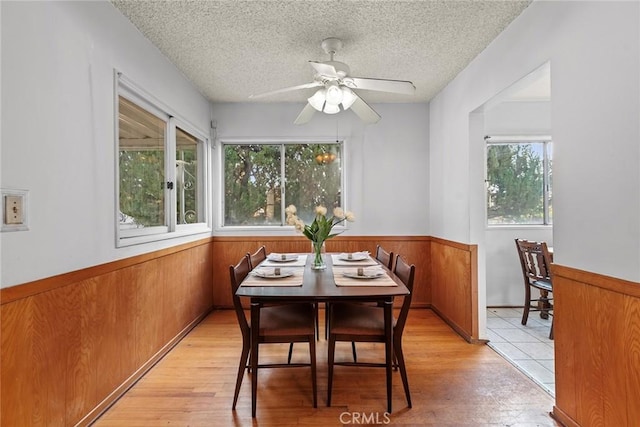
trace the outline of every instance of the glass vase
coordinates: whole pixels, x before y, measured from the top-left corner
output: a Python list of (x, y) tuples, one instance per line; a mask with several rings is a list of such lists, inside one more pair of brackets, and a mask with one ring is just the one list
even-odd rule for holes
[(312, 241), (312, 253), (313, 257), (311, 265), (311, 268), (315, 270), (322, 270), (326, 268), (326, 264), (323, 257), (323, 253), (325, 252), (325, 245), (324, 241), (316, 242)]

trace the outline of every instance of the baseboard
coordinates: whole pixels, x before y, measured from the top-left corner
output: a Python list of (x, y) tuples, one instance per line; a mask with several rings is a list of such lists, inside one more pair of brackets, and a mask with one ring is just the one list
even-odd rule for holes
[(554, 405), (553, 410), (550, 415), (553, 419), (561, 424), (566, 427), (579, 427), (581, 426), (577, 423), (563, 411)]
[(488, 340), (474, 338), (464, 331), (464, 329), (460, 327), (454, 322), (445, 315), (435, 306), (431, 305), (430, 308), (446, 323), (457, 333), (464, 339), (469, 343), (474, 344), (484, 344), (488, 343)]
[(82, 419), (76, 425), (76, 427), (85, 426), (89, 426), (94, 422), (106, 411), (114, 404), (152, 368), (157, 363), (176, 345), (213, 310), (209, 310), (199, 316), (190, 323), (133, 374), (119, 386)]

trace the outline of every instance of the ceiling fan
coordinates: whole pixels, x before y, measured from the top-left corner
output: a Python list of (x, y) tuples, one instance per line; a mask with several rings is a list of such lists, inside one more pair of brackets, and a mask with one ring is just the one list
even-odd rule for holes
[(315, 94), (308, 98), (308, 103), (295, 120), (294, 124), (303, 124), (309, 122), (316, 110), (329, 114), (335, 114), (350, 108), (357, 115), (366, 123), (376, 123), (382, 117), (366, 103), (353, 89), (359, 89), (411, 95), (415, 93), (415, 87), (412, 82), (408, 81), (353, 77), (349, 76), (350, 70), (347, 64), (334, 60), (334, 55), (342, 48), (343, 44), (341, 40), (336, 38), (327, 38), (321, 42), (322, 49), (330, 56), (330, 60), (324, 62), (308, 61), (314, 70), (313, 82), (249, 96), (252, 98), (258, 98), (296, 90), (319, 87)]

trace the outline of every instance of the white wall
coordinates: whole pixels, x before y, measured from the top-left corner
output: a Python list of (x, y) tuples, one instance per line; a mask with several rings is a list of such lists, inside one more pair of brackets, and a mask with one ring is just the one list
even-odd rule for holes
[(210, 104), (157, 49), (153, 46), (108, 2), (1, 2), (2, 72), (1, 187), (29, 190), (29, 231), (1, 233), (1, 287), (6, 287), (154, 250), (196, 238), (185, 238), (119, 249), (115, 248), (115, 206), (114, 67), (206, 133), (209, 129)]
[[(336, 140), (336, 135), (345, 140), (346, 184), (346, 208), (354, 212), (357, 219), (344, 234), (361, 235), (428, 235), (428, 184), (429, 180), (428, 121), (428, 104), (377, 104), (372, 106), (383, 118), (376, 124), (366, 125), (353, 113), (349, 111), (337, 115), (315, 114), (311, 121), (304, 125), (294, 125), (293, 123), (304, 104), (242, 104), (213, 104), (213, 116), (217, 124), (217, 139), (232, 138), (308, 138), (323, 137), (329, 140)], [(216, 182), (214, 204), (218, 204), (220, 183)], [(226, 231), (218, 229), (215, 234), (225, 234)], [(214, 219), (218, 225), (219, 212)]]
[(551, 135), (552, 130), (551, 123), (551, 101), (512, 101), (500, 103), (489, 109), (484, 109), (485, 134), (494, 136), (501, 135)]
[[(431, 233), (436, 236), (464, 242), (484, 244), (481, 230), (484, 226), (483, 198), (470, 193), (483, 190), (475, 184), (481, 173), (483, 158), (471, 146), (469, 119), (470, 113), (505, 88), (546, 62), (551, 62), (552, 111), (551, 115), (554, 143), (554, 239), (555, 261), (560, 264), (629, 280), (640, 281), (640, 128), (640, 65), (640, 2), (553, 2), (535, 1), (430, 103), (430, 203)], [(481, 294), (487, 292), (483, 279), (479, 277)]]

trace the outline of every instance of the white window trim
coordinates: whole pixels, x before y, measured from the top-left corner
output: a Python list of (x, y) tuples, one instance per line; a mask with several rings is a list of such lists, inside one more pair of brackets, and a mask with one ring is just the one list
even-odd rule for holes
[[(115, 243), (118, 248), (204, 233), (211, 233), (211, 198), (210, 194), (211, 160), (211, 146), (210, 139), (207, 134), (178, 114), (165, 104), (130, 80), (118, 70), (114, 70), (114, 144), (115, 158), (114, 165), (115, 171), (114, 175), (115, 195), (114, 203)], [(168, 225), (151, 227), (128, 229), (120, 229), (120, 225), (118, 220), (120, 191), (119, 184), (119, 106), (118, 96), (126, 98), (167, 123), (166, 136), (166, 141), (175, 141), (175, 128), (178, 127), (196, 137), (202, 143), (198, 145), (198, 155), (202, 155), (202, 166), (199, 170), (198, 183), (202, 188), (199, 192), (198, 206), (201, 212), (204, 221), (192, 224), (176, 224), (177, 219), (176, 204), (176, 191), (171, 191), (165, 187), (165, 217)], [(175, 168), (168, 159), (176, 159), (176, 148), (175, 143), (165, 142), (165, 181), (176, 183)]]
[[(279, 235), (284, 231), (290, 232), (295, 231), (295, 227), (288, 225), (248, 226), (224, 225), (224, 185), (225, 181), (224, 150), (224, 145), (237, 145), (241, 144), (254, 145), (316, 144), (337, 145), (341, 146), (341, 159), (342, 163), (341, 174), (341, 180), (342, 186), (341, 190), (342, 206), (347, 211), (348, 201), (348, 185), (346, 172), (348, 159), (346, 147), (347, 139), (343, 137), (310, 137), (272, 137), (256, 138), (234, 137), (221, 137), (217, 139), (219, 146), (217, 161), (220, 172), (217, 176), (218, 182), (217, 188), (219, 197), (216, 213), (217, 218), (214, 231), (222, 233), (234, 233), (253, 232), (254, 234)], [(342, 232), (347, 230), (349, 225), (345, 222), (336, 226), (334, 230)], [(285, 196), (280, 203), (285, 203)], [(283, 213), (286, 206), (282, 206)], [(286, 193), (286, 182), (284, 190)]]

